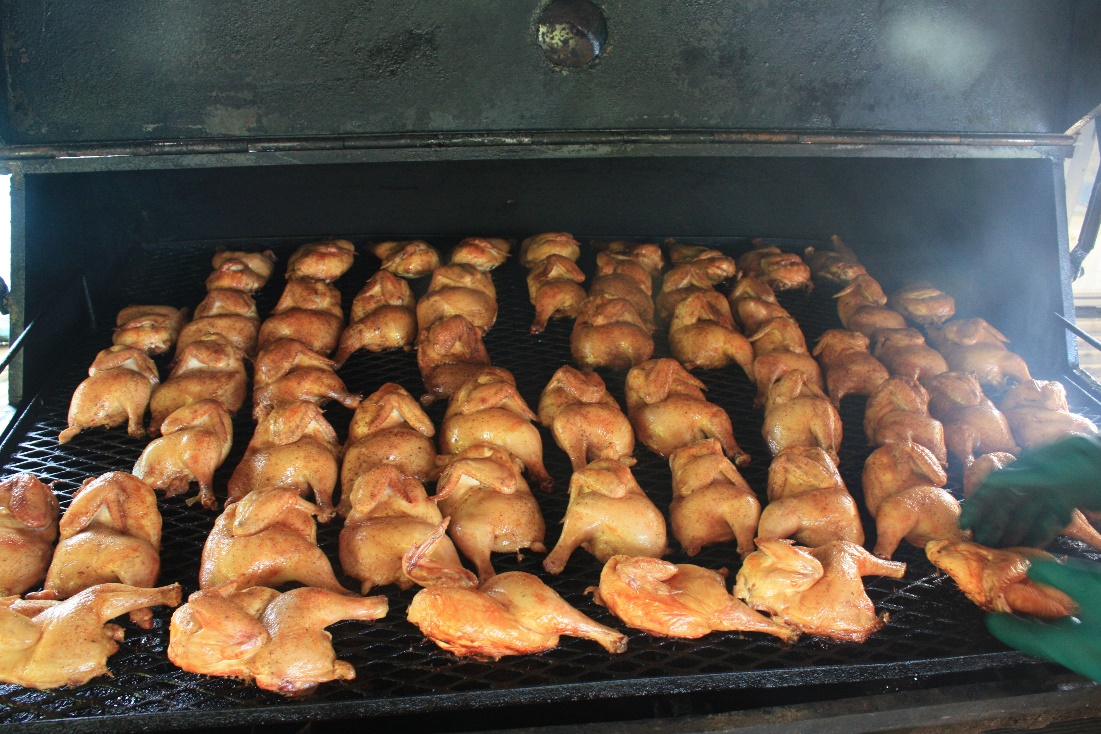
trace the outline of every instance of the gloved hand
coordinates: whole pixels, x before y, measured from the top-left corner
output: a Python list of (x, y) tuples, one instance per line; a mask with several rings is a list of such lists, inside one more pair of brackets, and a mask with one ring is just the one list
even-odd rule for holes
[(1003, 469), (993, 472), (979, 489), (965, 502), (959, 526), (973, 529), (976, 543), (992, 547), (1030, 546), (1043, 548), (1070, 522), (1073, 509), (1101, 510), (1101, 445), (1096, 438), (1072, 437), (1032, 451)]
[(1010, 614), (992, 614), (987, 616), (986, 624), (992, 634), (1006, 644), (1029, 654), (1057, 662), (1073, 671), (1097, 681), (1101, 681), (1101, 565), (1071, 558), (1064, 564), (1049, 560), (1033, 560), (1027, 576), (1034, 581), (1055, 587), (1072, 597), (1080, 607), (1077, 616), (1046, 622), (1020, 617)]

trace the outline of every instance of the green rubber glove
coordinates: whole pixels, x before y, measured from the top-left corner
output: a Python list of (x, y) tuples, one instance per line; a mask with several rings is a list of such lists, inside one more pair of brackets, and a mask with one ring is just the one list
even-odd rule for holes
[(1027, 576), (1034, 581), (1056, 587), (1074, 599), (1080, 608), (1077, 617), (1068, 617), (1049, 622), (1020, 617), (1010, 614), (992, 614), (987, 616), (986, 624), (992, 634), (1006, 644), (1031, 655), (1059, 663), (1073, 671), (1097, 681), (1101, 681), (1101, 565), (1071, 558), (1064, 564), (1048, 560), (1033, 560)]
[(1101, 510), (1101, 444), (1096, 438), (1073, 437), (1036, 449), (1003, 469), (993, 472), (979, 489), (965, 503), (960, 519), (960, 527), (974, 530), (975, 542), (991, 547), (1031, 546), (1044, 548), (1069, 523), (1073, 509)]

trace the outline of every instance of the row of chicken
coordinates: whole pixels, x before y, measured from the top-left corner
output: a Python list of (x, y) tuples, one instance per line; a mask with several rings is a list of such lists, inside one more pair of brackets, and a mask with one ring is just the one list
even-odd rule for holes
[[(317, 545), (314, 519), (332, 518), (337, 458), (343, 454), (341, 564), (361, 582), (361, 592), (390, 583), (426, 585), (410, 607), (410, 619), (446, 649), (488, 657), (545, 649), (562, 633), (590, 637), (614, 652), (624, 649), (625, 637), (579, 614), (529, 573), (494, 576), (489, 553), (542, 548), (544, 522), (522, 473), (549, 489), (534, 418), (507, 371), (491, 366), (481, 338), (496, 319), (495, 291), (487, 272), (508, 257), (508, 241), (471, 238), (456, 248), (447, 266), (426, 243), (384, 243), (375, 249), (383, 265), (352, 304), (352, 324), (340, 334), (339, 293), (328, 284), (348, 268), (352, 247), (332, 243), (292, 256), (284, 298), (250, 341), (237, 331), (221, 335), (214, 322), (193, 328), (194, 341), (229, 342), (243, 355), (258, 348), (253, 395), (258, 428), (230, 484), (230, 501), (204, 549), (202, 590), (177, 615), (189, 641), (169, 647), (174, 660), (199, 672), (249, 677), (289, 694), (308, 690), (321, 681), (279, 682), (242, 661), (272, 641), (275, 628), (263, 620), (279, 594), (268, 588), (293, 579), (334, 595), (347, 595)], [(798, 326), (772, 296), (772, 288), (810, 286), (809, 269), (797, 256), (759, 245), (738, 264), (718, 251), (676, 245), (655, 304), (651, 284), (664, 267), (660, 247), (617, 243), (598, 254), (598, 274), (586, 296), (575, 263), (580, 245), (565, 233), (546, 233), (520, 245), (539, 332), (548, 318), (578, 316), (570, 346), (580, 366), (632, 367), (626, 378), (628, 419), (595, 373), (562, 367), (543, 393), (537, 416), (571, 458), (570, 503), (559, 542), (543, 565), (556, 574), (579, 545), (606, 564), (595, 598), (632, 626), (662, 635), (698, 636), (713, 628), (763, 631), (791, 641), (800, 631), (861, 640), (881, 625), (859, 581), (862, 574), (901, 576), (903, 566), (870, 556), (836, 517), (859, 519), (836, 469), (841, 427)], [(674, 360), (651, 360), (655, 318), (669, 320), (673, 355), (690, 367), (713, 368), (736, 362), (757, 383), (773, 460), (765, 515), (736, 467), (749, 460), (734, 439), (728, 416), (703, 396), (704, 385)], [(669, 511), (672, 532), (691, 555), (708, 543), (737, 539), (743, 562), (735, 593), (775, 618), (759, 615), (727, 592), (723, 573), (659, 560), (666, 547), (664, 518), (630, 475), (635, 434), (646, 446), (671, 460), (675, 500)], [(407, 347), (415, 341), (428, 400), (449, 397), (436, 458), (432, 424), (409, 393), (391, 383), (363, 401), (345, 390), (332, 368), (356, 351)], [(853, 337), (819, 341), (834, 403), (862, 388), (852, 369), (837, 369)], [(335, 399), (357, 410), (343, 452), (317, 405)], [(212, 652), (234, 628), (218, 626), (232, 612), (258, 635), (229, 660)], [(214, 438), (231, 431), (227, 406), (217, 398), (182, 405), (200, 414)], [(404, 279), (432, 273), (428, 292), (416, 305)], [(198, 472), (178, 472), (175, 492), (198, 480), (204, 502), (216, 507)], [(740, 267), (742, 276), (728, 300), (713, 288)], [(860, 271), (837, 247), (829, 272)], [(374, 599), (355, 618), (376, 618), (385, 612), (384, 600)], [(455, 546), (476, 565), (477, 579), (462, 567)], [(625, 315), (624, 320), (582, 319), (582, 313)], [(349, 676), (333, 655), (329, 679)], [(158, 428), (166, 440), (180, 430), (166, 419)], [(439, 477), (435, 496), (429, 498), (422, 482)], [(542, 641), (518, 644), (516, 629)], [(855, 323), (877, 323), (857, 307)], [(796, 594), (776, 592), (800, 578)], [(818, 526), (808, 520), (808, 506), (820, 515)], [(228, 437), (209, 455), (228, 452)], [(809, 549), (783, 541), (792, 535)]]

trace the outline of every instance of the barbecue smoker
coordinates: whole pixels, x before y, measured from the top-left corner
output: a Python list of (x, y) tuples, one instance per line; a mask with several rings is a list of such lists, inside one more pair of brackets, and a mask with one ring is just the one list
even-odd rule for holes
[[(115, 312), (127, 303), (197, 304), (214, 247), (277, 250), (281, 268), (295, 245), (333, 235), (364, 244), (386, 237), (425, 237), (445, 249), (467, 235), (525, 236), (547, 230), (568, 230), (582, 240), (691, 241), (742, 253), (756, 236), (797, 252), (839, 233), (887, 290), (923, 278), (955, 296), (960, 316), (983, 316), (1006, 334), (1038, 378), (1063, 380), (1077, 410), (1098, 418), (1101, 389), (1078, 370), (1073, 338), (1059, 317), (1073, 321), (1063, 170), (1077, 139), (1066, 131), (1101, 101), (1101, 4), (1094, 2), (657, 3), (481, 0), (449, 4), (131, 3), (100, 5), (20, 1), (3, 4), (5, 77), (0, 156), (13, 173), (13, 333), (23, 333), (9, 371), (18, 415), (2, 442), (3, 472), (30, 471), (56, 484), (64, 506), (85, 477), (130, 468), (144, 445), (120, 431), (89, 430), (63, 448), (57, 442), (71, 395), (97, 351), (108, 345)], [(869, 579), (869, 593), (890, 624), (861, 646), (805, 639), (790, 648), (759, 636), (716, 633), (695, 642), (631, 635), (627, 653), (611, 657), (591, 643), (566, 637), (554, 652), (491, 663), (454, 658), (426, 640), (403, 618), (412, 593), (387, 588), (390, 615), (374, 625), (342, 623), (332, 629), (337, 655), (355, 665), (358, 679), (292, 701), (232, 681), (183, 673), (165, 659), (169, 613), (159, 609), (154, 630), (127, 627), (124, 648), (108, 662), (113, 673), (75, 689), (40, 692), (0, 685), (0, 721), (76, 731), (363, 719), (367, 727), (464, 730), (615, 721), (654, 731), (734, 728), (747, 724), (844, 721), (846, 731), (1090, 717), (1101, 709), (1101, 695), (1086, 681), (1005, 648), (986, 633), (979, 611), (913, 547), (895, 556), (910, 565), (904, 580)], [(529, 404), (569, 355), (569, 323), (559, 322), (535, 338), (522, 269), (512, 261), (493, 273), (502, 310), (485, 343), (494, 362), (513, 371)], [(165, 503), (162, 582), (197, 587), (198, 554), (215, 516), (175, 499)], [(743, 475), (763, 495), (768, 465), (751, 384), (731, 368), (703, 374), (711, 399), (731, 413), (739, 441), (756, 459)], [(350, 388), (367, 393), (392, 380), (419, 394), (421, 382), (412, 353), (359, 354), (339, 372)], [(552, 586), (587, 615), (623, 628), (583, 593), (598, 580), (599, 565), (580, 551)], [(838, 323), (830, 292), (782, 297), (810, 340)], [(559, 488), (540, 499), (552, 542), (566, 505), (569, 462), (544, 432), (547, 465)], [(860, 498), (862, 404), (846, 402), (841, 470), (850, 489)], [(669, 471), (664, 461), (640, 448), (635, 475), (661, 508), (669, 506)], [(245, 409), (235, 420), (235, 449), (215, 480), (220, 494), (253, 429)], [(340, 282), (346, 304), (379, 263), (363, 254)], [(738, 568), (731, 548), (711, 548), (693, 562)], [(281, 291), (279, 270), (257, 299), (264, 316)], [(536, 553), (497, 566), (542, 573)], [(343, 438), (351, 413), (338, 407), (326, 411)], [(321, 546), (334, 558), (338, 526), (321, 530)], [(622, 405), (623, 374), (604, 375)], [(952, 466), (950, 489), (960, 490), (960, 467)], [(1066, 541), (1058, 550), (1097, 557)], [(580, 263), (592, 274), (592, 251)]]

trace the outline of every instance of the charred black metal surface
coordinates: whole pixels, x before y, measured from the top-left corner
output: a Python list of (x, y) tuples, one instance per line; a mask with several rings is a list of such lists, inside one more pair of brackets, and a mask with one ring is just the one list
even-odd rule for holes
[[(122, 650), (108, 661), (114, 678), (102, 677), (78, 688), (42, 692), (0, 685), (0, 723), (55, 723), (64, 730), (151, 727), (183, 727), (349, 717), (384, 717), (463, 710), (469, 722), (479, 721), (472, 709), (713, 691), (742, 696), (752, 691), (794, 686), (793, 701), (803, 687), (908, 677), (925, 686), (941, 675), (975, 670), (979, 676), (1029, 660), (1006, 649), (984, 631), (981, 611), (965, 599), (948, 578), (937, 574), (918, 549), (905, 545), (895, 558), (909, 563), (904, 580), (868, 579), (867, 587), (878, 609), (891, 615), (888, 626), (861, 646), (807, 637), (790, 648), (762, 635), (713, 634), (696, 641), (659, 639), (631, 631), (628, 653), (613, 657), (591, 642), (567, 638), (554, 651), (491, 663), (459, 659), (439, 649), (403, 619), (413, 593), (381, 588), (392, 604), (387, 618), (371, 625), (347, 622), (332, 627), (336, 653), (356, 666), (356, 681), (323, 685), (314, 696), (292, 701), (232, 680), (199, 676), (176, 669), (166, 658), (168, 611), (160, 610), (153, 631), (128, 627)], [(57, 444), (72, 393), (95, 353), (109, 343), (109, 332), (103, 329), (84, 338), (52, 376), (4, 464), (4, 472), (29, 471), (57, 484), (64, 506), (85, 477), (130, 468), (144, 446), (121, 431), (86, 430), (65, 447)], [(554, 369), (569, 361), (569, 321), (555, 321), (543, 336), (527, 334), (533, 313), (528, 302), (523, 270), (512, 260), (493, 274), (501, 306), (498, 322), (485, 339), (493, 362), (513, 371), (524, 398), (533, 406)], [(154, 302), (193, 306), (201, 298), (214, 242), (147, 245), (136, 254), (115, 303)], [(762, 413), (751, 406), (755, 389), (737, 367), (698, 373), (710, 389), (708, 396), (731, 414), (739, 442), (755, 459), (742, 473), (763, 499), (769, 458), (760, 433)], [(188, 594), (197, 588), (200, 551), (216, 515), (178, 498), (161, 504), (164, 521), (162, 583), (180, 582)], [(598, 581), (600, 565), (579, 549), (561, 576), (549, 577), (541, 569), (541, 554), (494, 557), (497, 571), (520, 569), (536, 573), (581, 610), (608, 625), (624, 627), (583, 592)], [(423, 389), (412, 353), (356, 354), (340, 372), (350, 388), (368, 393), (387, 381), (396, 381), (417, 395)], [(860, 501), (860, 472), (869, 450), (862, 437), (863, 400), (847, 398), (841, 410), (846, 429), (840, 468), (850, 489)], [(544, 431), (545, 463), (557, 483), (554, 493), (537, 496), (548, 524), (548, 544), (555, 542), (566, 505), (570, 463)], [(838, 324), (829, 292), (781, 294), (782, 303), (798, 318), (809, 341)], [(664, 512), (671, 499), (668, 463), (640, 447), (634, 475)], [(235, 419), (234, 451), (215, 479), (220, 495), (253, 430), (245, 411)], [(735, 572), (740, 560), (729, 545), (708, 548), (691, 562)], [(347, 303), (378, 264), (365, 254), (339, 283)], [(274, 305), (283, 285), (278, 273), (257, 298), (263, 314)], [(335, 564), (339, 522), (320, 528), (319, 541)], [(255, 249), (275, 245), (285, 259), (293, 242), (223, 241), (228, 246)], [(338, 432), (345, 437), (350, 412), (338, 406), (326, 410)], [(608, 386), (622, 405), (624, 373), (603, 373)], [(705, 240), (737, 252), (749, 245), (744, 240)], [(1060, 550), (1087, 555), (1081, 545), (1066, 540)], [(950, 488), (959, 491), (960, 466), (952, 466)], [(438, 426), (444, 407), (440, 402), (429, 412)], [(870, 543), (874, 541), (874, 522), (863, 516)], [(591, 272), (593, 254), (590, 248), (581, 263)], [(690, 560), (678, 551), (669, 557), (678, 563)]]

